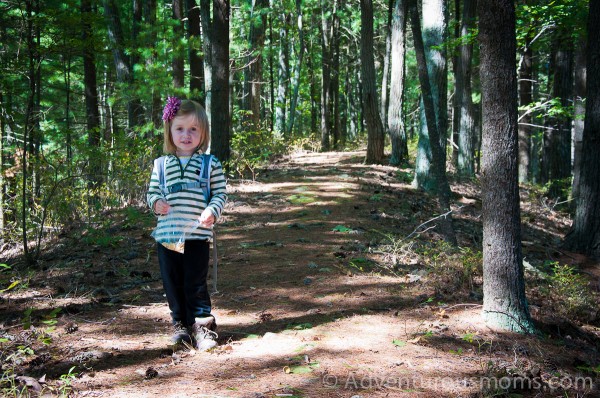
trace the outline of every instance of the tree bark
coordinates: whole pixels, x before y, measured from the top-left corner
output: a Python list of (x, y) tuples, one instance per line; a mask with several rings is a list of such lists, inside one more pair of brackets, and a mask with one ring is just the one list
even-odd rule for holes
[(207, 113), (210, 125), (212, 126), (212, 98), (213, 76), (213, 58), (212, 51), (213, 41), (212, 22), (210, 14), (211, 4), (211, 0), (200, 0), (201, 25), (202, 29), (202, 45), (204, 56), (204, 83), (205, 95), (203, 104)]
[(251, 53), (248, 57), (247, 61), (248, 67), (245, 74), (244, 109), (250, 111), (249, 117), (253, 128), (258, 129), (260, 125), (260, 105), (262, 90), (262, 62), (263, 64), (262, 54), (264, 45), (266, 26), (267, 21), (265, 12), (268, 8), (269, 4), (267, 0), (257, 0), (253, 6), (251, 20), (249, 36), (249, 45)]
[(389, 107), (387, 117), (388, 128), (391, 140), (392, 148), (390, 159), (390, 164), (397, 166), (408, 160), (408, 156), (407, 139), (404, 124), (403, 99), (405, 75), (405, 53), (406, 31), (406, 23), (407, 13), (406, 0), (395, 0), (393, 5), (391, 27), (391, 73)]
[(175, 88), (180, 88), (184, 87), (184, 73), (185, 63), (179, 43), (184, 34), (183, 8), (183, 4), (182, 0), (172, 0), (172, 10), (174, 22), (173, 31), (173, 56), (172, 60), (173, 80), (173, 84)]
[(292, 136), (295, 119), (296, 108), (298, 100), (300, 85), (300, 75), (302, 67), (305, 49), (303, 23), (302, 0), (296, 0), (296, 5), (297, 21), (299, 42), (298, 59), (294, 70), (294, 74), (292, 84), (293, 88), (293, 92), (290, 105), (290, 109), (287, 130), (288, 136)]
[[(94, 189), (100, 185), (102, 181), (100, 170), (102, 170), (99, 152), (100, 146), (101, 129), (97, 85), (97, 74), (96, 69), (94, 41), (92, 31), (91, 20), (93, 17), (90, 0), (82, 0), (81, 5), (82, 31), (82, 48), (84, 72), (84, 90), (86, 114), (86, 126), (88, 137), (88, 145), (91, 149), (88, 162), (89, 172), (89, 180), (88, 184), (89, 188)], [(120, 73), (128, 73), (127, 67), (123, 65)], [(119, 73), (119, 67), (116, 72)]]
[(373, 45), (373, 5), (372, 0), (361, 0), (360, 4), (361, 10), (361, 64), (364, 113), (368, 136), (367, 146), (366, 163), (371, 164), (375, 163), (382, 164), (384, 155), (384, 142), (385, 136), (378, 106), (374, 64)]
[[(143, 7), (142, 11), (145, 24), (149, 27), (149, 35), (146, 44), (149, 48), (153, 47), (157, 39), (156, 22), (157, 0), (145, 0), (143, 3)], [(150, 109), (150, 118), (152, 121), (155, 129), (159, 129), (162, 125), (162, 111), (161, 96), (159, 90), (153, 87), (151, 97), (152, 97)], [(156, 50), (152, 49), (152, 55), (146, 59), (146, 65), (148, 69), (151, 69), (156, 57)], [(148, 138), (155, 134), (153, 134), (151, 131)], [(162, 134), (158, 138), (162, 141)], [(157, 144), (158, 144), (158, 140), (155, 139)]]
[(230, 85), (229, 80), (230, 76), (229, 71), (229, 34), (230, 0), (213, 0), (212, 43), (213, 78), (212, 93), (212, 123), (211, 127), (212, 131), (211, 152), (223, 162), (227, 162), (230, 157), (230, 130), (231, 122), (229, 108), (229, 91)]
[(382, 121), (384, 125), (384, 129), (387, 127), (384, 122), (388, 120), (389, 97), (390, 93), (389, 87), (390, 71), (392, 44), (392, 23), (394, 4), (394, 0), (388, 0), (387, 15), (387, 23), (385, 27), (385, 32), (386, 42), (385, 51), (383, 59), (382, 82), (381, 86), (380, 113)]
[(428, 72), (427, 63), (420, 25), (420, 19), (416, 0), (409, 0), (408, 5), (408, 10), (410, 15), (415, 51), (417, 59), (418, 70), (422, 93), (424, 108), (430, 140), (431, 148), (431, 174), (433, 179), (441, 213), (446, 215), (441, 217), (439, 223), (439, 231), (447, 242), (456, 245), (456, 238), (452, 224), (451, 210), (450, 205), (450, 190), (445, 170), (445, 157), (440, 143), (438, 129), (435, 117), (435, 108), (429, 76)]
[[(571, 176), (571, 117), (564, 114), (548, 118), (544, 135), (542, 161), (542, 183), (551, 182), (549, 194), (554, 197), (561, 197), (561, 184), (557, 182)], [(552, 98), (560, 101), (560, 106), (566, 110), (571, 104), (573, 89), (573, 60), (572, 41), (561, 35), (565, 33), (559, 30), (558, 37), (554, 42), (553, 71)]]
[[(422, 8), (423, 20), (423, 38), (426, 54), (428, 71), (431, 88), (431, 93), (434, 104), (435, 116), (440, 144), (442, 148), (444, 163), (446, 158), (447, 112), (447, 65), (446, 52), (444, 44), (447, 38), (447, 7), (446, 0), (423, 0)], [(435, 178), (431, 169), (433, 165), (431, 159), (432, 155), (431, 150), (430, 136), (423, 107), (421, 107), (421, 118), (415, 175), (415, 185), (428, 191), (434, 189)]]
[(483, 277), (483, 317), (491, 327), (518, 332), (531, 332), (533, 328), (525, 295), (525, 283), (523, 274), (518, 180), (517, 99), (515, 11), (513, 2), (508, 0), (478, 0), (481, 58), (480, 73), (481, 77), (483, 114), (482, 173), (483, 258), (484, 262)]
[(195, 0), (186, 0), (187, 9), (188, 27), (187, 31), (188, 43), (190, 78), (189, 87), (190, 85), (190, 97), (200, 103), (204, 104), (204, 61), (201, 52), (201, 17), (200, 8)]
[(321, 151), (328, 151), (330, 148), (331, 136), (330, 113), (330, 107), (331, 101), (329, 88), (331, 79), (331, 48), (330, 44), (331, 32), (330, 22), (327, 15), (327, 1), (321, 0), (321, 13), (322, 23), (321, 27), (322, 49), (322, 53), (321, 105)]
[(275, 111), (275, 125), (274, 130), (275, 134), (281, 138), (285, 132), (287, 100), (289, 91), (289, 42), (288, 35), (291, 15), (285, 10), (280, 13), (281, 21), (281, 26), (279, 32), (278, 82), (277, 97)]
[(339, 91), (340, 81), (339, 76), (340, 54), (340, 18), (338, 14), (341, 0), (335, 0), (332, 18), (332, 23), (330, 48), (331, 70), (330, 68), (331, 75), (328, 98), (330, 99), (330, 112), (331, 118), (330, 122), (332, 127), (331, 133), (332, 143), (333, 150), (340, 150), (341, 134), (339, 104)]
[[(459, 49), (458, 61), (456, 68), (456, 94), (458, 117), (458, 143), (457, 170), (459, 175), (470, 178), (475, 175), (474, 162), (474, 146), (475, 138), (474, 109), (472, 101), (471, 79), (472, 73), (471, 63), (473, 51), (473, 45), (470, 39), (467, 43), (462, 43)], [(460, 33), (464, 40), (475, 26), (475, 20), (476, 0), (464, 0), (463, 10)]]
[[(530, 168), (531, 158), (531, 134), (532, 130), (530, 125), (532, 119), (530, 114), (526, 108), (520, 118), (518, 129), (518, 158), (519, 162), (518, 167), (518, 174), (519, 182), (527, 182), (531, 180), (531, 172)], [(528, 107), (533, 101), (533, 75), (532, 71), (533, 65), (533, 52), (530, 44), (529, 39), (524, 49), (521, 60), (519, 71), (519, 103), (521, 107)]]
[(573, 162), (573, 180), (571, 197), (576, 199), (579, 195), (579, 182), (581, 170), (581, 155), (585, 113), (586, 83), (586, 68), (587, 44), (582, 37), (577, 48), (575, 58), (575, 73), (574, 96), (574, 114), (573, 143), (574, 147)]
[(600, 259), (600, 161), (598, 161), (598, 153), (600, 153), (600, 0), (590, 0), (589, 5), (588, 28), (587, 85), (586, 114), (582, 140), (581, 157), (581, 167), (579, 183), (579, 195), (576, 199), (576, 210), (572, 228), (566, 238), (565, 247)]

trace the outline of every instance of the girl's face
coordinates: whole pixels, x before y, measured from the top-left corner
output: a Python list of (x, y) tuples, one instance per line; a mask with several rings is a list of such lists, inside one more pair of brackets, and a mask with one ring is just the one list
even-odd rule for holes
[(172, 120), (170, 132), (172, 140), (177, 149), (177, 156), (190, 156), (198, 149), (201, 138), (201, 133), (199, 125), (194, 115), (192, 114), (181, 116), (177, 116)]

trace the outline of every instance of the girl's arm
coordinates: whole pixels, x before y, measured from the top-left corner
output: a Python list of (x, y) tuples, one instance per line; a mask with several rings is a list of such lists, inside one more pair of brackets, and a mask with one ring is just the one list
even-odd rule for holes
[(224, 209), (227, 198), (226, 178), (223, 172), (222, 165), (218, 159), (213, 158), (210, 180), (211, 199), (207, 207), (215, 217), (215, 220), (219, 218)]
[(155, 205), (158, 200), (164, 199), (162, 192), (160, 188), (158, 172), (158, 163), (155, 159), (149, 186), (146, 196), (147, 203), (151, 210), (157, 215), (160, 214), (155, 211)]

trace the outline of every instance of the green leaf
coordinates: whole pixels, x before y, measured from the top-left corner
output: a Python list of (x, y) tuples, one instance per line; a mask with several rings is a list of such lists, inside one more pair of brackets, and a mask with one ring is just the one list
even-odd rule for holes
[(15, 280), (17, 281), (12, 282), (6, 289), (0, 290), (0, 292), (5, 292), (10, 290), (17, 286), (21, 281), (19, 280)]
[(406, 342), (401, 340), (396, 339), (392, 341), (393, 344), (399, 347), (403, 347), (406, 346), (407, 343)]
[(312, 362), (314, 363), (309, 363), (308, 365), (296, 366), (291, 366), (290, 369), (290, 373), (297, 374), (304, 374), (313, 372), (315, 368), (321, 367), (319, 366), (321, 365), (317, 362)]
[(346, 233), (352, 231), (352, 229), (343, 225), (336, 225), (338, 226), (334, 227), (332, 231), (335, 232), (339, 232)]

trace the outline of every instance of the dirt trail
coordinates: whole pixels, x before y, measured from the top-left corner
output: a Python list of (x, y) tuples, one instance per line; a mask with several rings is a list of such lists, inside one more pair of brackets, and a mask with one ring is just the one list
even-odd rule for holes
[[(62, 243), (45, 260), (48, 270), (44, 282), (10, 299), (7, 314), (14, 319), (22, 317), (22, 309), (35, 303), (38, 311), (59, 306), (63, 308), (46, 363), (30, 366), (32, 376), (47, 371), (51, 363), (55, 378), (74, 364), (80, 376), (72, 383), (77, 396), (94, 397), (384, 397), (479, 397), (481, 377), (494, 373), (489, 366), (528, 368), (549, 349), (536, 339), (496, 334), (480, 325), (478, 297), (446, 296), (461, 300), (442, 303), (417, 263), (407, 258), (405, 273), (384, 268), (376, 249), (388, 233), (404, 237), (435, 213), (433, 205), (399, 179), (396, 168), (362, 165), (362, 152), (349, 153), (297, 154), (264, 171), (257, 182), (232, 183), (226, 215), (218, 227), (220, 256), (219, 291), (211, 297), (218, 322), (220, 347), (209, 353), (198, 353), (185, 349), (173, 352), (166, 348), (170, 320), (159, 277), (150, 222), (133, 224), (125, 218), (114, 228), (125, 237), (113, 252), (101, 247), (61, 256)], [(555, 360), (577, 356), (574, 346), (558, 346), (549, 341)], [(467, 217), (457, 219), (457, 225), (463, 226), (462, 243), (468, 242), (474, 227)]]

